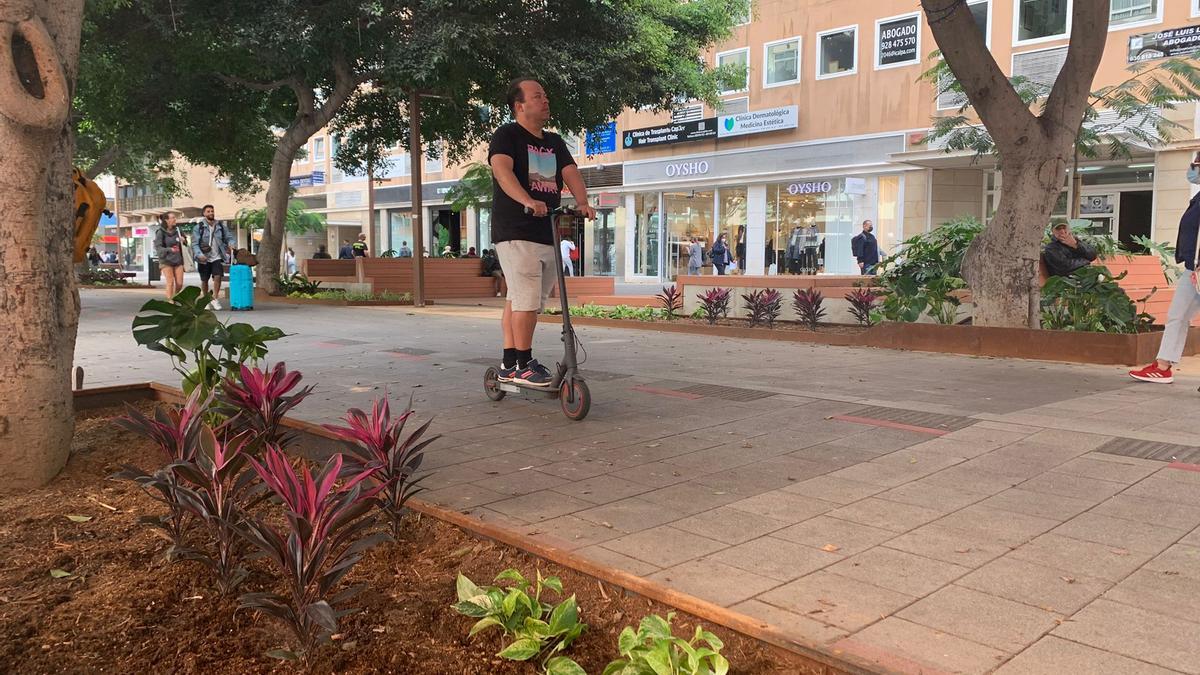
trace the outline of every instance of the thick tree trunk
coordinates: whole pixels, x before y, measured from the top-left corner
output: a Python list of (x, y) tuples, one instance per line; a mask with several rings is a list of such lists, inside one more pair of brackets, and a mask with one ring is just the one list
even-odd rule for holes
[(83, 0), (0, 0), (0, 145), (5, 156), (0, 165), (0, 315), (5, 317), (5, 347), (0, 353), (0, 492), (27, 489), (47, 483), (66, 464), (75, 424), (70, 378), (80, 305), (73, 275), (73, 189), (70, 160), (73, 155), (73, 137), (67, 120), (78, 60)]
[(974, 322), (978, 325), (1040, 327), (1040, 293), (1038, 266), (1042, 236), (1063, 183), (1065, 160), (1060, 157), (1037, 162), (1003, 164), (1001, 198), (992, 221), (969, 247), (962, 265), (963, 276), (972, 290), (975, 303)]

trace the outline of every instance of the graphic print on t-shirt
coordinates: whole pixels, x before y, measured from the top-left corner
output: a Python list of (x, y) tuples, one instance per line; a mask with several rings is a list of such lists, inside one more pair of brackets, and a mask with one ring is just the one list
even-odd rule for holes
[(558, 189), (556, 180), (557, 170), (557, 159), (553, 149), (540, 147), (527, 144), (529, 173), (529, 191), (557, 193)]

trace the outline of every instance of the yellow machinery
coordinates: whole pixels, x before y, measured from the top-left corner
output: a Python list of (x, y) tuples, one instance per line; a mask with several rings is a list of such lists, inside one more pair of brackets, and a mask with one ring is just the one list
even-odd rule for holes
[(74, 246), (74, 263), (78, 264), (83, 262), (102, 215), (106, 212), (105, 208), (107, 200), (103, 190), (93, 181), (88, 178), (76, 167), (73, 171), (73, 183), (75, 187)]

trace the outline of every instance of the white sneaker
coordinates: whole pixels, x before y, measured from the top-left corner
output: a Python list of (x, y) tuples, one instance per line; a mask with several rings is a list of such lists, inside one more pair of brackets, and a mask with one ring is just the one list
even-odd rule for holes
[(211, 308), (214, 310), (222, 310), (223, 308), (218, 298), (214, 298), (211, 304)]

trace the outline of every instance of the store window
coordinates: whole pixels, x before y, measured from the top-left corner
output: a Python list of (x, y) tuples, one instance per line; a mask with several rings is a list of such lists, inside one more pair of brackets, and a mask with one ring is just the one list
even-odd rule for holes
[(487, 207), (480, 207), (477, 209), (476, 230), (476, 240), (478, 243), (478, 250), (489, 249), (493, 248), (491, 221), (491, 208)]
[(818, 179), (767, 185), (766, 243), (765, 262), (768, 274), (800, 274), (807, 275), (823, 273), (852, 274), (858, 270), (851, 254), (850, 239), (859, 232), (862, 219), (870, 217), (866, 210), (866, 179), (855, 178)]
[(1110, 13), (1110, 27), (1121, 27), (1125, 24), (1142, 23), (1149, 23), (1161, 19), (1160, 11), (1162, 0), (1111, 0)]
[(800, 60), (801, 38), (797, 37), (774, 42), (766, 43), (764, 47), (764, 87), (780, 86), (795, 83), (800, 81)]
[(746, 91), (749, 89), (749, 48), (743, 48), (726, 52), (718, 53), (716, 57), (716, 66), (720, 68), (728, 66), (740, 68), (744, 75), (738, 82), (727, 89), (723, 90), (719, 93), (724, 94)]
[(1017, 19), (1015, 41), (1019, 43), (1060, 38), (1066, 36), (1069, 26), (1070, 0), (1015, 0), (1017, 4)]
[(690, 190), (684, 191), (663, 193), (663, 209), (666, 215), (667, 234), (664, 252), (664, 259), (667, 266), (666, 276), (671, 279), (687, 274), (694, 265), (690, 254), (693, 239), (706, 251), (710, 246), (714, 230), (714, 191)]
[(857, 26), (852, 26), (819, 33), (817, 39), (817, 78), (821, 79), (853, 74), (857, 68)]
[(972, 15), (978, 28), (985, 37), (985, 42), (990, 48), (990, 37), (991, 33), (990, 26), (991, 21), (990, 14), (990, 4), (991, 0), (979, 0), (974, 2), (968, 2), (968, 8)]
[(877, 186), (877, 213), (874, 223), (874, 232), (883, 255), (895, 253), (898, 246), (903, 240), (903, 232), (901, 196), (901, 176), (879, 176)]
[(313, 158), (315, 162), (320, 162), (325, 160), (325, 138), (317, 138), (313, 140)]
[(407, 211), (401, 211), (393, 210), (389, 212), (389, 222), (390, 248), (398, 252), (406, 243), (409, 249), (413, 250), (412, 223), (411, 213)]
[(635, 208), (634, 241), (634, 272), (634, 276), (659, 277), (659, 250), (661, 238), (661, 220), (659, 212), (659, 193), (639, 193), (634, 196)]
[(439, 142), (430, 145), (424, 155), (424, 173), (437, 173), (443, 171), (443, 165), (444, 145)]

